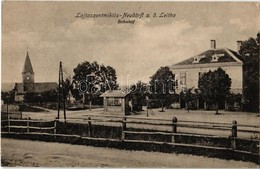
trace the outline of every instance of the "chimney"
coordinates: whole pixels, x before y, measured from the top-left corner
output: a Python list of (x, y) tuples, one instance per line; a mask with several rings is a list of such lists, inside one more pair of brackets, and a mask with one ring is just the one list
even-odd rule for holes
[(237, 41), (237, 51), (239, 52), (240, 49), (242, 45), (242, 41)]
[(211, 49), (216, 49), (216, 40), (211, 40)]

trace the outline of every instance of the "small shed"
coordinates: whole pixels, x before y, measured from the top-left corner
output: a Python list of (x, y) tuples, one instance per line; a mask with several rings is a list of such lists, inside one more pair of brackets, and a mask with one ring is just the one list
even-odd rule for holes
[(112, 106), (114, 107), (118, 107), (124, 114), (125, 116), (129, 111), (129, 93), (125, 91), (119, 90), (108, 90), (99, 97), (103, 97), (103, 99), (104, 111), (108, 111), (108, 107)]

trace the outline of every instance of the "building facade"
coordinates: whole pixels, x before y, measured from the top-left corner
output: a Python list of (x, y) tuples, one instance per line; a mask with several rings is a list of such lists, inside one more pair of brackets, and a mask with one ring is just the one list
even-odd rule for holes
[[(175, 76), (176, 84), (175, 86), (177, 94), (180, 94), (185, 88), (189, 88), (198, 89), (199, 79), (203, 74), (211, 70), (212, 71), (216, 70), (219, 68), (221, 68), (228, 74), (232, 81), (231, 86), (231, 93), (238, 94), (242, 95), (243, 87), (243, 62), (239, 59), (240, 55), (236, 52), (227, 48), (216, 48), (216, 41), (212, 39), (211, 44), (211, 49), (207, 50), (186, 60), (180, 62), (169, 67)], [(240, 46), (240, 41), (238, 41), (238, 49)]]

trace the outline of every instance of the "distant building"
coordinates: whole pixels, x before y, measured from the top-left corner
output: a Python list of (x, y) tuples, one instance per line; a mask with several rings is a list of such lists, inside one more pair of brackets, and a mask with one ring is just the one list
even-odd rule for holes
[[(104, 111), (108, 111), (108, 107), (120, 107), (117, 109), (121, 111), (125, 114), (126, 114), (130, 111), (129, 108), (129, 92), (122, 90), (108, 90), (99, 97), (103, 97)], [(115, 109), (112, 110), (115, 111)]]
[(122, 112), (126, 115), (130, 114), (130, 112), (137, 112), (142, 111), (142, 99), (134, 94), (135, 93), (131, 93), (129, 89), (125, 88), (121, 88), (120, 90), (108, 90), (104, 93), (99, 96), (104, 98), (103, 99), (104, 111), (108, 111), (112, 109), (113, 112), (117, 110), (118, 112), (118, 110)]
[(25, 61), (25, 62), (22, 73), (22, 83), (15, 83), (14, 90), (14, 96), (15, 101), (19, 102), (24, 100), (24, 95), (27, 93), (35, 93), (40, 95), (41, 93), (52, 90), (57, 90), (58, 86), (59, 85), (55, 82), (51, 82), (35, 83), (34, 80), (34, 73), (33, 69), (28, 52), (28, 50)]
[[(232, 81), (231, 88), (231, 93), (239, 94), (238, 93), (242, 94), (243, 86), (243, 62), (238, 58), (242, 57), (236, 52), (227, 48), (223, 48), (217, 49), (215, 40), (211, 40), (211, 49), (205, 51), (186, 60), (180, 62), (169, 67), (175, 76), (176, 84), (176, 93), (179, 94), (185, 88), (191, 88), (198, 89), (198, 85), (199, 79), (203, 74), (211, 70), (212, 71), (216, 70), (219, 68), (221, 68), (228, 74)], [(238, 47), (239, 49), (242, 42), (238, 41)]]

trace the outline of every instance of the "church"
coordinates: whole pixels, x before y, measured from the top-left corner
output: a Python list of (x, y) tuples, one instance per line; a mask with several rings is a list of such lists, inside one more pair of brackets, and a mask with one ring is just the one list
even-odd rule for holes
[(15, 83), (14, 90), (14, 99), (16, 102), (20, 102), (24, 101), (24, 97), (26, 93), (30, 93), (39, 94), (39, 95), (44, 92), (46, 92), (52, 90), (57, 90), (58, 88), (58, 84), (55, 82), (47, 82), (35, 83), (34, 78), (34, 73), (31, 61), (30, 60), (29, 54), (28, 51), (27, 52), (23, 69), (22, 74), (22, 83)]

